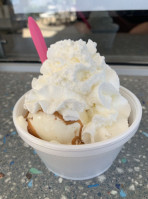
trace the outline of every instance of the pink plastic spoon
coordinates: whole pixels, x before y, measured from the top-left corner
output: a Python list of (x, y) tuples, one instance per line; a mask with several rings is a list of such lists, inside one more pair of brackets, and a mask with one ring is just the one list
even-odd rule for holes
[(47, 59), (47, 47), (45, 41), (43, 37), (40, 29), (33, 18), (32, 17), (28, 17), (28, 24), (31, 35), (33, 41), (39, 56), (42, 63)]

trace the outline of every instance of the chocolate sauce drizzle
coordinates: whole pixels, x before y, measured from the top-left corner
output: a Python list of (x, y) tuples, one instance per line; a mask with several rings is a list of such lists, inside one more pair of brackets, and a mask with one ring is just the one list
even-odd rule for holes
[(65, 121), (63, 117), (60, 113), (56, 111), (54, 114), (54, 115), (60, 119), (67, 125), (74, 124), (75, 123), (79, 123), (80, 125), (79, 136), (75, 136), (72, 140), (72, 145), (77, 145), (84, 144), (84, 142), (83, 142), (81, 137), (82, 135), (82, 131), (83, 125), (81, 121), (80, 120), (72, 121)]

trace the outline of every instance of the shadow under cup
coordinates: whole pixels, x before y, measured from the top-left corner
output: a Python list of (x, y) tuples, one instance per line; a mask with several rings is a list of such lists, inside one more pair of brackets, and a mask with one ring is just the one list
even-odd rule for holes
[(18, 100), (14, 108), (13, 115), (13, 120), (18, 133), (23, 140), (28, 144), (35, 149), (37, 153), (48, 169), (54, 173), (64, 178), (74, 180), (83, 180), (92, 178), (98, 176), (107, 170), (112, 164), (115, 159), (119, 153), (124, 144), (135, 134), (139, 126), (142, 115), (142, 108), (140, 103), (138, 99), (134, 94), (124, 87), (120, 87), (120, 91), (121, 95), (125, 97), (128, 101), (131, 107), (131, 113), (129, 118), (129, 122), (130, 126), (127, 131), (120, 135), (110, 139), (103, 141), (91, 144), (77, 145), (72, 145), (56, 144), (45, 141), (35, 137), (30, 134), (18, 125), (17, 120), (19, 116), (24, 114), (23, 104), (24, 102), (24, 95)]

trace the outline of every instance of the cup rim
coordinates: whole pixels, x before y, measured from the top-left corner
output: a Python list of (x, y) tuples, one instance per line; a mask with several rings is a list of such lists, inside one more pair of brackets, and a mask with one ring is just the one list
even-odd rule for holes
[(39, 146), (47, 149), (48, 148), (53, 150), (72, 151), (95, 150), (93, 149), (100, 148), (105, 148), (105, 147), (113, 145), (118, 142), (124, 139), (129, 136), (131, 132), (138, 127), (139, 124), (142, 116), (142, 109), (141, 104), (138, 98), (129, 90), (122, 86), (120, 86), (120, 89), (122, 93), (125, 93), (131, 97), (131, 98), (135, 103), (137, 108), (137, 112), (136, 117), (132, 124), (130, 126), (127, 131), (119, 135), (112, 138), (108, 139), (104, 141), (97, 142), (89, 144), (79, 145), (73, 145), (59, 144), (55, 144), (38, 138), (32, 135), (28, 132), (23, 129), (19, 126), (17, 125), (16, 118), (17, 117), (16, 115), (17, 109), (20, 103), (23, 99), (25, 95), (25, 94), (20, 98), (19, 99), (16, 103), (13, 110), (13, 121), (15, 125), (15, 126), (18, 130), (18, 133), (22, 135), (25, 139), (29, 140), (33, 143)]

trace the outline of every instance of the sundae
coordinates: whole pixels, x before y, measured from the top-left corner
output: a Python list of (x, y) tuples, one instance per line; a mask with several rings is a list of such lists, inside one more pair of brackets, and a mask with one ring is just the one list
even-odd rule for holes
[(41, 75), (39, 77), (32, 80), (32, 89), (25, 94), (25, 99), (24, 104), (25, 114), (18, 117), (18, 123), (31, 134), (41, 139), (58, 144), (66, 144), (71, 145), (88, 144), (106, 140), (124, 133), (129, 128), (128, 120), (131, 109), (128, 102), (120, 93), (120, 84), (118, 76), (114, 70), (105, 63), (104, 57), (99, 54), (96, 49), (97, 45), (96, 43), (90, 40), (86, 42), (82, 40), (75, 41), (69, 40), (63, 40), (51, 45), (47, 52), (47, 60), (42, 65), (40, 71)]

